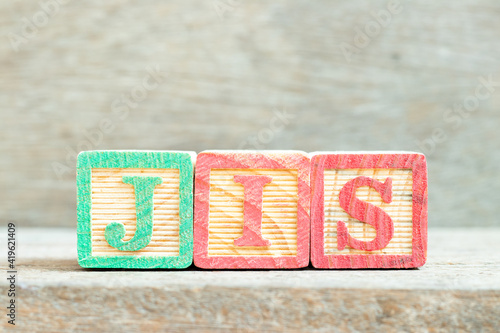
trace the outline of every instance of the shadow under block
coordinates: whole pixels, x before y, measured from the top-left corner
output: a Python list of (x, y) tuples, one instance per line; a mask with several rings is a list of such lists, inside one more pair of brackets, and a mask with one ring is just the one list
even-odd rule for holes
[(375, 153), (318, 152), (311, 154), (312, 163), (311, 180), (312, 193), (311, 214), (311, 261), (315, 268), (413, 268), (425, 265), (427, 249), (427, 167), (424, 154), (399, 152)]
[(124, 151), (90, 151), (80, 153), (77, 164), (78, 220), (78, 260), (81, 267), (94, 268), (131, 268), (135, 269), (170, 268), (185, 268), (191, 265), (193, 254), (193, 178), (195, 153), (187, 152)]
[(306, 267), (309, 263), (310, 207), (310, 188), (309, 184), (310, 160), (306, 153), (293, 151), (261, 152), (241, 151), (209, 151), (198, 154), (196, 166), (195, 189), (194, 254), (194, 262), (197, 267), (208, 269), (269, 269)]

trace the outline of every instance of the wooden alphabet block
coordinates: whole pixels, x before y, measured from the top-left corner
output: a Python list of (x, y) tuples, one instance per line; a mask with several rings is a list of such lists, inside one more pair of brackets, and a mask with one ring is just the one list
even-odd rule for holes
[(291, 151), (286, 152), (209, 151), (198, 154), (196, 166), (195, 187), (194, 256), (194, 262), (197, 267), (209, 269), (252, 269), (299, 268), (308, 266), (309, 261), (310, 205), (310, 192), (309, 181), (310, 159), (306, 153)]
[(77, 164), (78, 218), (78, 260), (81, 267), (94, 268), (131, 268), (140, 269), (163, 268), (186, 268), (192, 263), (193, 229), (193, 176), (195, 153), (188, 152), (112, 151), (90, 151), (80, 153)]
[(311, 154), (312, 164), (311, 184), (312, 190), (311, 219), (311, 258), (314, 268), (412, 268), (421, 266), (426, 262), (427, 242), (427, 167), (424, 154), (399, 152), (377, 153), (339, 153), (318, 152)]

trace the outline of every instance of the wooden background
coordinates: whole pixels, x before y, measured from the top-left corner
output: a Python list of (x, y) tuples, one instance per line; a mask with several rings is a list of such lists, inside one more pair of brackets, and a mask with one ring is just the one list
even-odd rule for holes
[[(54, 7), (55, 0), (47, 0), (49, 13), (44, 15), (38, 1), (5, 1), (0, 3), (0, 209), (1, 223), (11, 220), (21, 225), (76, 226), (75, 151), (82, 149), (170, 149), (193, 150), (236, 148), (255, 135), (260, 146), (267, 149), (336, 150), (422, 150), (417, 143), (431, 137), (434, 129), (441, 129), (446, 136), (428, 156), (430, 177), (430, 226), (499, 226), (500, 180), (498, 169), (500, 162), (500, 3), (494, 0), (472, 1), (400, 1), (400, 13), (392, 15), (390, 22), (348, 61), (340, 49), (342, 43), (354, 44), (355, 29), (375, 26), (372, 13), (387, 9), (388, 1), (273, 0), (267, 1), (208, 0), (140, 1), (111, 0), (103, 2), (67, 0)], [(446, 110), (474, 95), (480, 76), (499, 82), (491, 96), (486, 99), (455, 128), (443, 119)], [(159, 68), (163, 79), (157, 88), (147, 91), (147, 97), (129, 107), (129, 114), (120, 118), (116, 111), (126, 109), (120, 99), (141, 91), (148, 68)], [(283, 124), (275, 114), (286, 112), (292, 115)], [(85, 131), (90, 131), (94, 143), (88, 143)], [(102, 124), (107, 133), (96, 134)]]

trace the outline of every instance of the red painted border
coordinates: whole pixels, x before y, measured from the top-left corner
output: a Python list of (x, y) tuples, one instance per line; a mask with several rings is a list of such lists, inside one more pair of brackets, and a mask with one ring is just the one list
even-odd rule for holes
[[(312, 157), (312, 167), (311, 182), (312, 192), (311, 215), (311, 260), (314, 268), (332, 268), (336, 269), (349, 268), (413, 268), (423, 266), (426, 260), (427, 250), (427, 212), (428, 198), (427, 163), (424, 155), (415, 153), (362, 154), (340, 153), (320, 153)], [(372, 169), (412, 169), (413, 175), (413, 230), (412, 255), (372, 255), (368, 254), (352, 255), (324, 255), (324, 169), (352, 169), (356, 168)]]
[[(307, 267), (309, 263), (310, 225), (310, 187), (309, 183), (310, 171), (310, 158), (305, 154), (294, 152), (203, 152), (198, 155), (196, 165), (195, 188), (194, 246), (194, 263), (198, 268), (213, 269), (262, 269), (295, 268)], [(220, 168), (239, 169), (298, 169), (298, 210), (297, 233), (297, 256), (276, 256), (272, 257), (266, 256), (208, 256), (210, 174), (211, 169), (222, 169)]]

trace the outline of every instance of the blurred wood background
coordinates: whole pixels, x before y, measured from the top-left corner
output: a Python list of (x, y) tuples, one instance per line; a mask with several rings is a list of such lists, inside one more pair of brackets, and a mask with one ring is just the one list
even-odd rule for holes
[[(223, 0), (129, 1), (121, 0), (99, 1), (45, 0), (45, 9), (36, 1), (1, 1), (0, 6), (0, 31), (3, 38), (0, 44), (0, 217), (3, 224), (8, 220), (27, 226), (76, 226), (75, 151), (82, 149), (162, 149), (201, 150), (259, 146), (266, 149), (337, 150), (419, 150), (428, 154), (430, 182), (429, 226), (499, 226), (500, 178), (498, 171), (500, 160), (500, 19), (500, 2), (491, 0), (473, 1), (401, 1), (394, 6), (387, 1), (265, 0), (249, 1)], [(496, 82), (488, 96), (473, 104), (480, 77)], [(360, 47), (347, 58), (340, 47), (357, 43)], [(472, 111), (451, 113), (465, 103)], [(433, 150), (427, 140), (434, 135), (438, 142)], [(157, 70), (158, 86), (153, 78), (143, 79)], [(393, 7), (398, 10), (389, 17), (382, 15)], [(372, 37), (359, 35), (367, 28)], [(490, 90), (482, 87), (483, 96)]]

